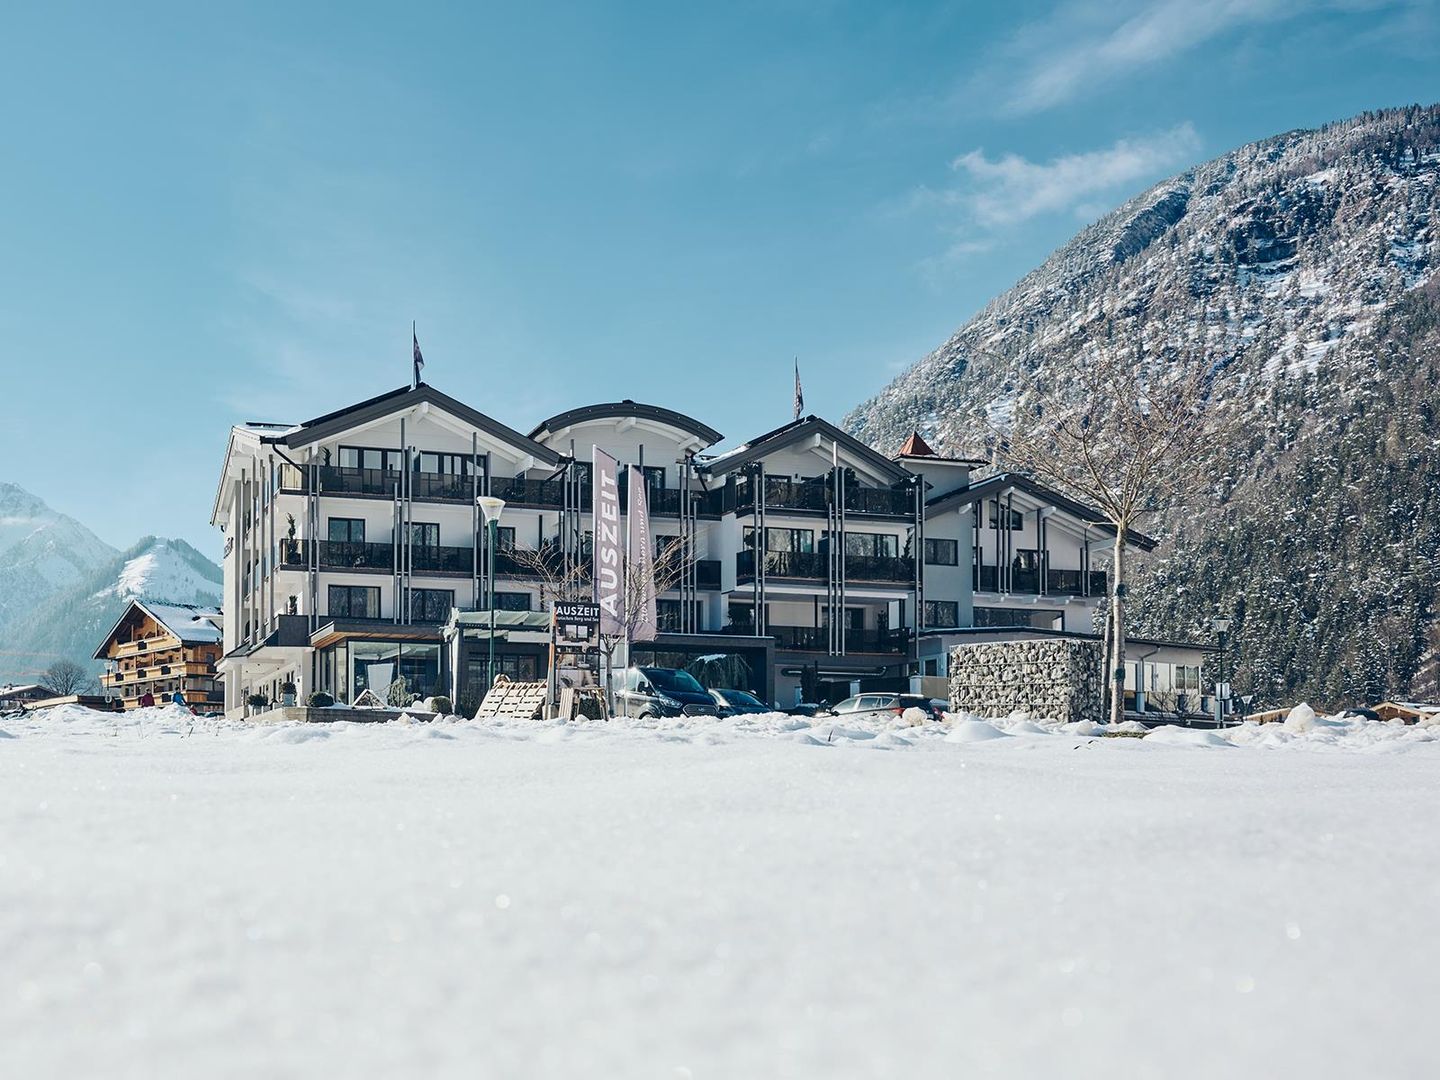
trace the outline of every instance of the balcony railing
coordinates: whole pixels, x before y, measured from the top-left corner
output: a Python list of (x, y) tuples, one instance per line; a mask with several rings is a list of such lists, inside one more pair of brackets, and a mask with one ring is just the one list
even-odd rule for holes
[[(912, 559), (899, 557), (846, 555), (844, 563), (846, 581), (899, 582), (914, 581), (914, 563)], [(764, 566), (766, 576), (821, 580), (827, 579), (830, 573), (829, 556), (822, 552), (766, 552)], [(755, 553), (750, 550), (738, 552), (736, 557), (737, 579), (753, 578), (755, 573)]]
[[(768, 509), (824, 512), (829, 505), (832, 491), (829, 479), (823, 478), (796, 481), (787, 479), (765, 478), (765, 504)], [(911, 490), (852, 485), (844, 487), (844, 505), (847, 513), (910, 517), (914, 512), (914, 496)], [(734, 487), (732, 497), (722, 503), (722, 509), (740, 512), (754, 508), (754, 482), (742, 478)]]
[[(1045, 574), (1046, 593), (1050, 595), (1069, 596), (1088, 595), (1098, 597), (1106, 596), (1107, 586), (1107, 576), (1105, 571), (1088, 571), (1088, 594), (1086, 590), (1086, 572), (1078, 570), (1050, 569)], [(1022, 570), (1017, 568), (1011, 571), (1007, 592), (1035, 595), (1040, 593), (1040, 573), (1036, 570)], [(973, 585), (978, 592), (1000, 592), (997, 568), (993, 566), (973, 567)]]
[[(829, 652), (831, 645), (831, 630), (826, 627), (772, 626), (767, 626), (767, 632), (774, 638), (777, 650), (813, 652)], [(850, 628), (845, 632), (845, 649), (847, 653), (865, 652), (874, 653), (904, 653), (909, 642), (905, 633), (879, 629), (860, 629)]]

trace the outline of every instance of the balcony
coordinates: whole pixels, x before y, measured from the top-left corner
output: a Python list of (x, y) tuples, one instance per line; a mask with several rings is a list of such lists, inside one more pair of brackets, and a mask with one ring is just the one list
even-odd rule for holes
[[(767, 509), (824, 512), (830, 504), (832, 489), (827, 478), (818, 478), (799, 481), (767, 478), (765, 482), (765, 505)], [(853, 484), (844, 488), (844, 505), (847, 514), (912, 517), (914, 513), (914, 494), (911, 490), (860, 486)], [(726, 500), (723, 509), (742, 513), (754, 509), (754, 483), (745, 479), (737, 482), (733, 490), (733, 498)]]
[[(831, 647), (831, 630), (826, 627), (769, 626), (766, 631), (774, 638), (777, 650), (828, 653)], [(845, 632), (845, 649), (847, 653), (904, 653), (908, 646), (907, 633), (881, 629), (851, 629)]]
[[(1088, 571), (1088, 593), (1086, 589), (1086, 573), (1079, 570), (1061, 570), (1051, 569), (1045, 573), (1046, 595), (1103, 597), (1107, 590), (1107, 576), (1105, 571)], [(1007, 592), (1030, 595), (1040, 595), (1040, 572), (1036, 570), (1022, 570), (1017, 568), (1011, 571)], [(973, 567), (973, 584), (976, 591), (993, 593), (1000, 591), (996, 566)]]
[[(844, 562), (845, 580), (852, 582), (908, 583), (914, 580), (914, 559), (898, 557), (846, 555)], [(830, 574), (829, 556), (822, 552), (765, 552), (764, 570), (767, 577), (827, 580)], [(755, 552), (747, 550), (736, 554), (737, 579), (752, 579), (755, 575)]]

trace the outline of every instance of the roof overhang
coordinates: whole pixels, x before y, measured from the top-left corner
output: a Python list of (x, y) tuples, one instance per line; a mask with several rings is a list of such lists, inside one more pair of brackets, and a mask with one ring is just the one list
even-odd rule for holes
[(723, 439), (721, 433), (690, 416), (663, 407), (626, 400), (618, 402), (601, 403), (573, 408), (544, 420), (529, 433), (530, 438), (539, 440), (545, 437), (560, 438), (575, 426), (598, 421), (615, 420), (618, 425), (634, 426), (639, 424), (671, 430), (687, 436), (688, 448), (698, 450), (714, 445)]
[(700, 470), (712, 476), (720, 476), (738, 471), (780, 450), (793, 448), (808, 449), (823, 457), (836, 457), (844, 463), (867, 471), (881, 481), (896, 484), (912, 479), (916, 474), (822, 418), (811, 415), (766, 433), (735, 449), (704, 462)]

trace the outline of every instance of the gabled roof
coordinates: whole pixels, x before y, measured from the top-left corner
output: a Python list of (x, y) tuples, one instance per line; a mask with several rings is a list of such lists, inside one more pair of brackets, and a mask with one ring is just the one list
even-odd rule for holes
[[(1012, 488), (1024, 491), (1045, 503), (1056, 507), (1113, 535), (1116, 530), (1097, 509), (1076, 501), (1021, 474), (1007, 472), (997, 474), (958, 490), (931, 499), (926, 505), (926, 516), (930, 517), (964, 505), (973, 503)], [(1126, 531), (1126, 541), (1145, 551), (1153, 550), (1159, 543), (1154, 538), (1132, 529)]]
[(272, 435), (261, 433), (261, 442), (296, 448), (320, 441), (359, 425), (423, 404), (428, 404), (451, 415), (532, 456), (539, 462), (552, 466), (560, 464), (560, 455), (523, 434), (424, 383), (414, 387), (403, 387), (315, 418)]
[(719, 442), (724, 438), (718, 431), (689, 416), (666, 408), (625, 399), (619, 402), (601, 403), (573, 408), (544, 420), (530, 431), (529, 438), (537, 439), (544, 434), (557, 432), (567, 427), (593, 420), (629, 418), (650, 420), (683, 431), (700, 439), (705, 448)]
[(122, 625), (137, 609), (152, 618), (169, 633), (185, 644), (219, 643), (223, 639), (222, 625), (223, 615), (219, 609), (189, 605), (165, 603), (140, 599), (132, 599), (93, 655), (93, 659), (104, 659), (106, 650)]
[(819, 416), (809, 415), (767, 432), (732, 450), (708, 460), (701, 465), (701, 470), (712, 475), (733, 471), (815, 434), (823, 434), (866, 463), (876, 474), (896, 483), (912, 478), (915, 474)]

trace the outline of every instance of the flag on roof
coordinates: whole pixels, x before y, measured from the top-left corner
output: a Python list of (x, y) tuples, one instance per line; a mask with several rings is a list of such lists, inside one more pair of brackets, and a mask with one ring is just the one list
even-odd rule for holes
[(420, 380), (420, 372), (424, 365), (424, 359), (419, 345), (414, 323), (412, 321), (413, 363), (413, 380), (412, 385), (418, 387)]
[(804, 411), (804, 403), (803, 392), (800, 375), (798, 368), (798, 355), (795, 362), (794, 403), (794, 419), (800, 419)]

